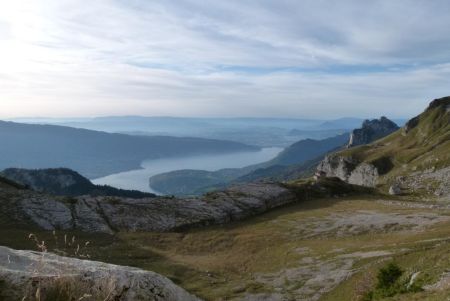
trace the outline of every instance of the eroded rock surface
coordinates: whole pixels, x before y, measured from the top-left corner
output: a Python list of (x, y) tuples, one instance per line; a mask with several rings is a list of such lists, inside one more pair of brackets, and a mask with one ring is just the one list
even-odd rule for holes
[(117, 231), (167, 231), (190, 227), (224, 223), (245, 218), (291, 202), (295, 199), (295, 195), (288, 189), (278, 184), (272, 183), (259, 183), (236, 186), (224, 191), (210, 193), (198, 198), (156, 198), (136, 199), (87, 196), (72, 198), (53, 197), (25, 190), (16, 192), (12, 195), (3, 199), (0, 205), (1, 209), (16, 221), (30, 221), (45, 230), (79, 230), (89, 232), (113, 233)]
[(354, 159), (350, 157), (335, 156), (331, 155), (332, 156), (326, 156), (324, 160), (321, 162), (317, 168), (320, 172), (321, 171), (325, 172), (327, 177), (337, 177), (346, 182), (351, 184), (369, 187), (374, 187), (377, 183), (379, 177), (379, 173), (377, 168), (373, 165), (365, 162), (361, 163)]
[(50, 294), (56, 290), (63, 287), (67, 290), (63, 294), (75, 298), (71, 300), (81, 300), (86, 294), (102, 299), (125, 301), (198, 301), (199, 299), (191, 295), (168, 279), (158, 274), (140, 269), (72, 258), (63, 257), (48, 253), (15, 250), (0, 246), (0, 300), (20, 300), (27, 296), (36, 294), (36, 289), (40, 286), (40, 294), (44, 301), (46, 294)]

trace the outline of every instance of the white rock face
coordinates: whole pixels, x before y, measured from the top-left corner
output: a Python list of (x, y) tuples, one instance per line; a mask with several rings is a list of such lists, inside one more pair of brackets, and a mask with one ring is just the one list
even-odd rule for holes
[(76, 301), (85, 294), (103, 297), (109, 296), (108, 300), (129, 301), (198, 301), (201, 300), (191, 295), (168, 279), (158, 274), (149, 271), (128, 267), (58, 256), (53, 254), (28, 251), (20, 251), (0, 246), (0, 300), (20, 300), (28, 294), (34, 294), (38, 285), (42, 286), (41, 293), (44, 301), (46, 294), (59, 283), (72, 283), (71, 288)]
[(378, 171), (376, 167), (370, 164), (366, 163), (361, 163), (352, 171), (347, 181), (351, 184), (359, 185), (369, 187), (374, 187), (376, 186), (379, 175)]
[(374, 187), (377, 183), (379, 176), (378, 171), (376, 167), (370, 164), (366, 163), (360, 163), (350, 157), (332, 156), (327, 156), (319, 165), (317, 169), (326, 173), (327, 177), (337, 177), (346, 182), (357, 185), (369, 187)]

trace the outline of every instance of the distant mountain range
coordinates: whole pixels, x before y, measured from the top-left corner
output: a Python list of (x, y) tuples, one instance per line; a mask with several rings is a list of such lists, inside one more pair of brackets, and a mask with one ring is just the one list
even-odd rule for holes
[(140, 168), (141, 161), (148, 159), (167, 158), (184, 156), (259, 151), (258, 147), (251, 146), (236, 142), (211, 139), (180, 137), (152, 136), (136, 136), (121, 134), (115, 134), (83, 129), (77, 129), (64, 126), (27, 124), (0, 121), (0, 169), (15, 167), (32, 169), (65, 167), (76, 170), (86, 177), (95, 178), (123, 171)]
[[(228, 140), (263, 147), (286, 147), (297, 141), (304, 139), (324, 139), (348, 132), (360, 125), (365, 120), (360, 118), (344, 118), (333, 120), (290, 118), (200, 118), (166, 117), (122, 116), (114, 116), (110, 117), (58, 119), (46, 118), (24, 118), (12, 120), (18, 122), (60, 125), (114, 133), (122, 133), (136, 135), (156, 135), (186, 137), (198, 137), (211, 139)], [(400, 125), (404, 123), (404, 120), (394, 120)]]

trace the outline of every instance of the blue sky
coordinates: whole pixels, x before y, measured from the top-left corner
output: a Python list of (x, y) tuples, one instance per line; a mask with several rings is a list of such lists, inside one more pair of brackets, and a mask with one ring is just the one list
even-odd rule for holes
[(349, 0), (332, 1), (312, 0), (229, 0), (225, 1), (179, 0), (174, 1), (114, 0), (81, 1), (77, 0), (17, 0), (0, 2), (0, 118), (27, 116), (67, 117), (72, 116), (126, 115), (217, 116), (226, 117), (249, 116), (332, 118), (345, 116), (376, 117), (382, 115), (393, 117), (408, 117), (419, 113), (431, 99), (450, 94), (450, 2), (446, 0), (378, 0), (371, 1)]

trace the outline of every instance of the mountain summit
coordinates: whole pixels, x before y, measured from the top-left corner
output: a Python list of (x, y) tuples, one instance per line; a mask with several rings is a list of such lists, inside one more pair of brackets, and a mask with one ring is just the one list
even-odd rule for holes
[(350, 136), (350, 140), (347, 147), (353, 147), (359, 145), (367, 144), (384, 137), (394, 132), (399, 129), (398, 125), (384, 116), (379, 119), (369, 120), (365, 120), (362, 125), (362, 128), (353, 130)]

